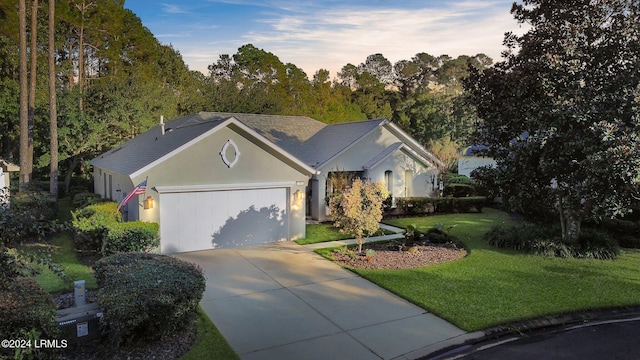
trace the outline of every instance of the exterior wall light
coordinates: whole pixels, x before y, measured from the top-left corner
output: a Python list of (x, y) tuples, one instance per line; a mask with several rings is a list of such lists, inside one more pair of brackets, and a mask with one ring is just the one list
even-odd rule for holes
[(143, 202), (143, 207), (145, 210), (148, 209), (152, 209), (154, 206), (154, 200), (152, 196), (148, 196)]

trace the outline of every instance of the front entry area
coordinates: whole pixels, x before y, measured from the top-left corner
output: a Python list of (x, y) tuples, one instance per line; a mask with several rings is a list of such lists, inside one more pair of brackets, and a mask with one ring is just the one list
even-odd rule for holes
[(225, 248), (289, 240), (288, 212), (289, 196), (287, 188), (265, 188), (261, 189), (243, 189), (165, 193), (160, 194), (160, 215), (161, 253), (185, 252), (219, 248)]

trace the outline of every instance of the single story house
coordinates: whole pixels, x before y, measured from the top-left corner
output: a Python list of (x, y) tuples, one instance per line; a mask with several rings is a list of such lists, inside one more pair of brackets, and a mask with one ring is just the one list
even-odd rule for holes
[(466, 177), (471, 177), (471, 172), (476, 169), (484, 166), (488, 166), (495, 167), (497, 162), (491, 157), (483, 156), (478, 155), (478, 152), (488, 149), (488, 147), (484, 145), (474, 145), (467, 148), (462, 156), (458, 160), (458, 174), (468, 176)]
[(438, 159), (393, 123), (380, 119), (329, 125), (307, 117), (228, 113), (202, 112), (163, 123), (92, 160), (95, 192), (114, 201), (120, 201), (140, 182), (147, 180), (146, 193), (122, 207), (126, 219), (159, 222), (162, 253), (173, 253), (295, 239), (305, 237), (305, 221), (307, 217), (321, 221), (330, 219), (326, 198), (332, 192), (331, 177), (340, 172), (374, 181), (383, 181), (394, 197), (435, 195), (438, 190)]
[(10, 179), (10, 172), (16, 172), (20, 171), (19, 166), (4, 160), (0, 158), (0, 208), (8, 208), (10, 204), (10, 186), (11, 188)]

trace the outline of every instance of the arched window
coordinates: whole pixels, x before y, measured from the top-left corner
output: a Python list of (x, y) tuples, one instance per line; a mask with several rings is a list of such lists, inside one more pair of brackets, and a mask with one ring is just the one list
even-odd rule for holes
[(411, 197), (413, 192), (413, 174), (412, 170), (405, 170), (405, 197)]
[(390, 194), (393, 194), (393, 173), (391, 170), (387, 170), (384, 175), (386, 175), (384, 177), (387, 190)]

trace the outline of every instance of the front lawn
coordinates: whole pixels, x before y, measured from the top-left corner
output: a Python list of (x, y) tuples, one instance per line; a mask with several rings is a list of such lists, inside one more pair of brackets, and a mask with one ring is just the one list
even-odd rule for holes
[[(295, 240), (296, 243), (300, 245), (304, 245), (348, 239), (354, 239), (355, 235), (342, 233), (338, 229), (331, 224), (306, 224), (306, 238)], [(380, 228), (373, 236), (392, 234), (394, 233)]]
[(472, 331), (520, 320), (562, 313), (605, 308), (640, 305), (640, 250), (626, 250), (615, 261), (608, 261), (549, 258), (523, 254), (491, 247), (482, 240), (482, 235), (494, 225), (512, 223), (507, 214), (487, 207), (482, 213), (445, 215), (388, 220), (384, 222), (401, 228), (413, 223), (421, 230), (425, 230), (441, 222), (445, 228), (454, 225), (448, 231), (466, 244), (471, 253), (464, 259), (432, 267), (401, 270), (370, 270), (354, 269), (356, 273), (381, 286), (444, 318), (465, 330)]

